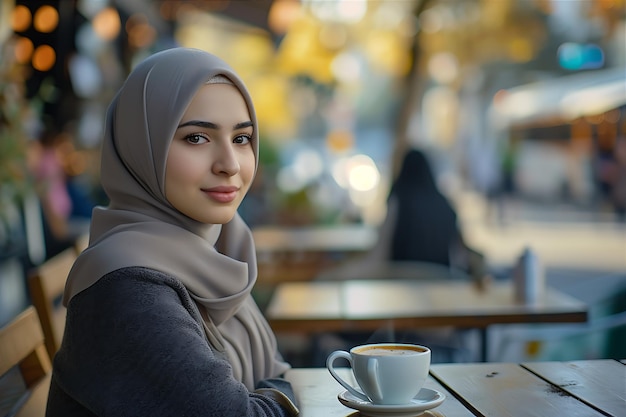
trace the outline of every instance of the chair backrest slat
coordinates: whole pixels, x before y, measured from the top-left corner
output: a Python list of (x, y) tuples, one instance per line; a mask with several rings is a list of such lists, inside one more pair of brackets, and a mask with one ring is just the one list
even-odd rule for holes
[[(51, 362), (44, 343), (44, 336), (35, 306), (29, 306), (26, 310), (16, 317), (8, 324), (0, 329), (0, 378), (15, 369), (19, 369), (24, 384), (27, 390), (25, 396), (18, 397), (15, 404), (11, 409), (10, 415), (34, 417), (44, 417), (51, 372)], [(20, 407), (16, 411), (15, 407)]]
[(4, 375), (7, 372), (14, 366), (19, 365), (24, 377), (27, 386), (31, 385), (51, 371), (51, 364), (44, 345), (44, 337), (36, 311), (31, 305), (25, 311), (0, 330), (0, 374)]
[(45, 337), (45, 342), (48, 354), (52, 358), (60, 346), (64, 328), (66, 311), (64, 306), (60, 302), (69, 272), (77, 256), (76, 250), (72, 247), (56, 255), (34, 269), (29, 277), (29, 285), (32, 301), (38, 312)]

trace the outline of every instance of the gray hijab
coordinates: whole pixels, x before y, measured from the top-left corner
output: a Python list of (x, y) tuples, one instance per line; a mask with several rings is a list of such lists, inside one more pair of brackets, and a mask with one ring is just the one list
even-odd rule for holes
[(202, 311), (205, 322), (213, 347), (224, 351), (233, 367), (234, 376), (252, 389), (259, 380), (280, 375), (289, 366), (281, 361), (277, 352), (275, 336), (250, 295), (257, 276), (255, 248), (250, 230), (238, 214), (226, 225), (209, 225), (197, 222), (177, 211), (165, 198), (165, 169), (168, 150), (175, 131), (187, 107), (201, 85), (218, 75), (225, 76), (237, 87), (246, 101), (254, 129), (252, 144), (258, 161), (258, 124), (250, 95), (238, 75), (223, 60), (203, 51), (185, 48), (174, 48), (151, 55), (135, 68), (113, 100), (107, 112), (101, 164), (102, 185), (110, 200), (109, 207), (96, 207), (92, 217), (89, 246), (79, 257), (69, 275), (64, 294), (64, 304), (68, 305), (74, 296), (92, 285), (108, 273), (124, 267), (142, 266), (166, 273), (180, 279)]

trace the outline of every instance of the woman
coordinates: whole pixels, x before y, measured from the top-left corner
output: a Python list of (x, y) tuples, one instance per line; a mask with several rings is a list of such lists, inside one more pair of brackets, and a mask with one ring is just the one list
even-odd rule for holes
[(175, 48), (152, 55), (136, 67), (113, 100), (107, 113), (101, 168), (102, 185), (110, 200), (110, 206), (93, 211), (89, 247), (80, 255), (68, 277), (64, 300), (68, 314), (63, 343), (56, 356), (46, 416), (292, 416), (298, 413), (289, 384), (280, 377), (289, 367), (278, 354), (275, 337), (250, 295), (256, 279), (255, 247), (249, 229), (236, 212), (255, 175), (258, 158), (258, 126), (251, 99), (242, 81), (224, 61), (200, 50)]

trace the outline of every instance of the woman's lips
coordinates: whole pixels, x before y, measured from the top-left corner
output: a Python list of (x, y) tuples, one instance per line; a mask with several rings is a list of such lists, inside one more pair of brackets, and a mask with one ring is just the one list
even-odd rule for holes
[(208, 196), (215, 201), (222, 203), (229, 203), (233, 201), (237, 197), (238, 187), (215, 187), (208, 189), (201, 190)]

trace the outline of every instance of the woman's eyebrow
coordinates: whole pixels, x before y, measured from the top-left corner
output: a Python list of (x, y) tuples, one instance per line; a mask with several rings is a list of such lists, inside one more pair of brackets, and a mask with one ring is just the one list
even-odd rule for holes
[(234, 128), (235, 129), (240, 129), (250, 127), (254, 126), (253, 125), (252, 121), (245, 121), (247, 122), (242, 122), (235, 125)]
[(187, 122), (186, 122), (179, 125), (178, 128), (180, 128), (188, 126), (195, 126), (212, 129), (219, 129), (219, 127), (217, 124), (210, 122), (206, 121), (192, 120)]
[[(183, 123), (178, 126), (178, 128), (189, 126), (195, 126), (199, 127), (212, 129), (216, 130), (220, 128), (220, 126), (212, 122), (195, 120), (191, 120)], [(240, 129), (254, 126), (250, 120), (245, 122), (238, 123), (232, 128), (236, 129)]]

